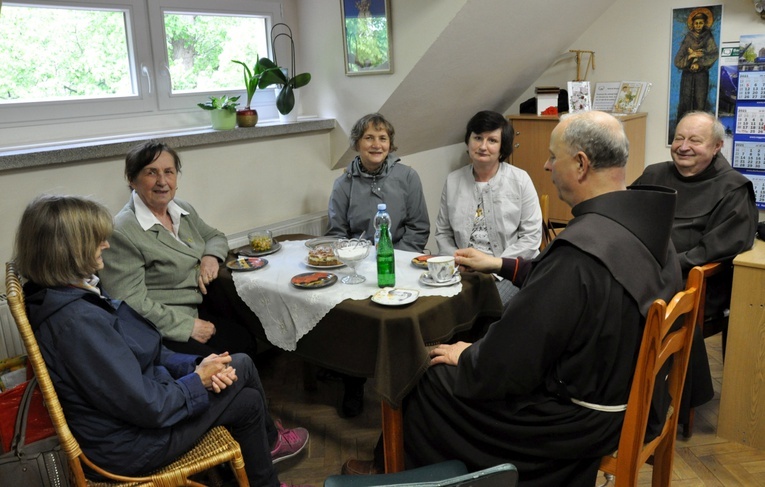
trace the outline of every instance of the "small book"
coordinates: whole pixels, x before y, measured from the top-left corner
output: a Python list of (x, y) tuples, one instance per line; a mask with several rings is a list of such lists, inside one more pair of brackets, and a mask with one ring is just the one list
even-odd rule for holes
[(590, 91), (590, 83), (587, 81), (569, 81), (567, 85), (569, 100), (569, 112), (574, 113), (592, 110)]
[(608, 112), (612, 111), (619, 93), (620, 82), (598, 82), (595, 86), (592, 103), (592, 109), (600, 111)]
[(613, 113), (630, 114), (636, 113), (645, 96), (650, 88), (650, 83), (646, 82), (630, 81), (622, 81), (620, 85), (616, 100), (613, 109)]

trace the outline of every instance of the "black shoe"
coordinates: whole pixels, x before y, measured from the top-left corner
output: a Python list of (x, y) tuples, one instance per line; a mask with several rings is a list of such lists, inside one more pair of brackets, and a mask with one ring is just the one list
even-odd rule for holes
[(316, 379), (320, 381), (324, 381), (339, 382), (343, 380), (345, 376), (342, 374), (326, 368), (320, 367), (316, 373)]
[(349, 378), (344, 380), (344, 384), (345, 388), (342, 405), (342, 412), (344, 417), (351, 418), (360, 415), (363, 410), (364, 396), (364, 386), (366, 379)]

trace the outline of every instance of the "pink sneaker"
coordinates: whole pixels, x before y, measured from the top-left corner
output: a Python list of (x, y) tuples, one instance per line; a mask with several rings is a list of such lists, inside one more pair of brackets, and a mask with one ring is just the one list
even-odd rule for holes
[(277, 442), (271, 452), (272, 462), (275, 464), (279, 462), (292, 457), (296, 455), (304, 449), (308, 442), (309, 434), (307, 430), (301, 427), (290, 429), (283, 428), (280, 421), (275, 422), (277, 428), (278, 434)]

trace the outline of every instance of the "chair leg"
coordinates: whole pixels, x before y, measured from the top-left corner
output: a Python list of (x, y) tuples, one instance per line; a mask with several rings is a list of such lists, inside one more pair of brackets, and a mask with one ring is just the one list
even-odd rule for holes
[(689, 410), (689, 415), (688, 422), (682, 424), (683, 432), (682, 430), (683, 437), (687, 439), (691, 437), (693, 433), (694, 415), (694, 408), (691, 407)]
[(245, 471), (243, 458), (240, 456), (230, 462), (231, 467), (236, 477), (239, 487), (249, 487), (250, 485)]
[(654, 453), (653, 458), (652, 487), (669, 487), (671, 483), (673, 462), (674, 450), (675, 443), (674, 438), (668, 435), (657, 447)]
[(306, 392), (315, 392), (318, 390), (318, 386), (316, 376), (316, 368), (314, 365), (304, 361), (302, 370), (303, 372), (303, 387)]

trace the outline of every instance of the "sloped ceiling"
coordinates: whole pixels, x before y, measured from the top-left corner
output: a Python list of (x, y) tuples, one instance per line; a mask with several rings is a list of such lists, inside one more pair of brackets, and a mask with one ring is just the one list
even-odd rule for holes
[[(402, 156), (462, 142), (466, 122), (477, 110), (490, 109), (503, 113), (549, 67), (553, 65), (586, 30), (616, 0), (469, 0), (379, 109), (382, 114), (395, 114), (396, 144), (401, 148), (397, 154)], [(334, 167), (346, 165), (356, 153), (348, 149)]]

